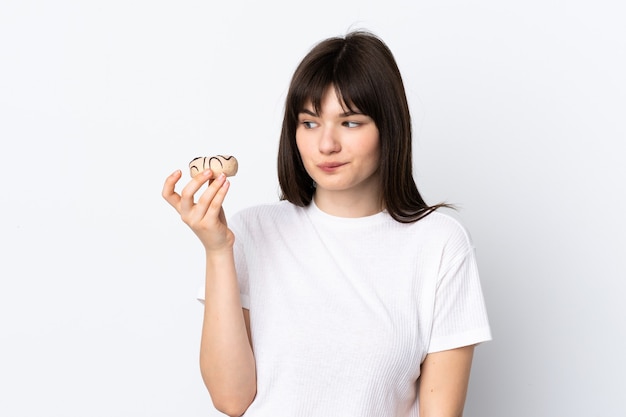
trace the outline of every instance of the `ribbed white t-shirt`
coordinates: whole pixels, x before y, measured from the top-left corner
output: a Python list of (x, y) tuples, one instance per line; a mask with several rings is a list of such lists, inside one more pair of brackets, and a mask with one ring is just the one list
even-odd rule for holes
[(385, 212), (362, 218), (339, 218), (324, 213), (314, 203), (303, 208), (284, 201), (242, 210), (228, 221), (235, 235), (235, 259), (243, 307), (250, 310), (252, 338), (257, 370), (257, 396), (244, 416), (251, 417), (339, 416), (344, 417), (419, 416), (416, 380), (420, 373), (420, 365), (428, 353), (470, 345), (490, 340), (490, 330), (472, 243), (466, 230), (452, 216), (435, 212), (415, 223), (401, 224)]

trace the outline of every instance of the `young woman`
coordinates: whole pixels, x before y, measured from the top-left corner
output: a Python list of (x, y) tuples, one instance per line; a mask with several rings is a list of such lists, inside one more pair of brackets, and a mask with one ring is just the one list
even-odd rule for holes
[[(296, 69), (288, 92), (278, 154), (279, 181), (283, 195), (280, 202), (245, 209), (226, 221), (222, 205), (230, 186), (226, 178), (207, 171), (191, 180), (178, 195), (174, 188), (182, 173), (176, 170), (165, 182), (163, 195), (200, 239), (206, 251), (206, 278), (200, 362), (203, 378), (217, 409), (230, 416), (302, 416), (383, 417), (388, 416), (461, 417), (466, 395), (474, 346), (491, 338), (472, 244), (464, 228), (451, 217), (426, 204), (418, 192), (412, 174), (411, 121), (402, 80), (392, 53), (380, 39), (367, 32), (353, 32), (342, 38), (329, 38), (312, 49)], [(207, 181), (211, 183), (195, 202), (194, 196)]]

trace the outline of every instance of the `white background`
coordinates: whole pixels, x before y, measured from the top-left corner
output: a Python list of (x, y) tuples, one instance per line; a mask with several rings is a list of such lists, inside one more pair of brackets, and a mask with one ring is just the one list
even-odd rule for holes
[(211, 405), (198, 371), (197, 358), (202, 309), (194, 297), (203, 277), (202, 247), (160, 195), (163, 178), (200, 154), (235, 153), (241, 171), (233, 178), (226, 212), (278, 199), (275, 158), (285, 92), (294, 67), (316, 41), (355, 28), (368, 28), (382, 37), (394, 52), (405, 80), (414, 120), (416, 172), (420, 189), (430, 204), (443, 200), (460, 205), (459, 215), (475, 240), (495, 340), (477, 348), (465, 416), (473, 417), (584, 416), (624, 416), (626, 291), (625, 153), (626, 123), (626, 8), (621, 1), (364, 1), (266, 2), (152, 1), (55, 1), (4, 0), (0, 6), (0, 245), (0, 416), (212, 416)]

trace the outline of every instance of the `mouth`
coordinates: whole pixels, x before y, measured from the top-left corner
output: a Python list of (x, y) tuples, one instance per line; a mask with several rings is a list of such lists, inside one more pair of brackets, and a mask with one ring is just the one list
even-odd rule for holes
[(319, 169), (320, 169), (325, 172), (332, 172), (337, 170), (341, 167), (347, 164), (348, 163), (336, 162), (329, 162), (325, 163), (322, 163), (317, 165)]

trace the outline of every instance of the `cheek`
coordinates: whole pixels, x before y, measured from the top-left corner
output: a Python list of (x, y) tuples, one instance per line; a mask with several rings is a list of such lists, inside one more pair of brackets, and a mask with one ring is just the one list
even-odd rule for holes
[(308, 152), (308, 149), (306, 143), (308, 143), (296, 134), (296, 138), (295, 143), (296, 149), (300, 155), (300, 157), (304, 159)]
[(300, 150), (302, 143), (302, 137), (300, 131), (300, 129), (297, 129), (295, 133), (295, 140), (294, 142), (297, 150)]
[(374, 138), (373, 138), (364, 151), (366, 154), (370, 155), (371, 159), (371, 160), (375, 160), (378, 165), (380, 162), (381, 152), (381, 148), (380, 143), (378, 139), (378, 137)]

